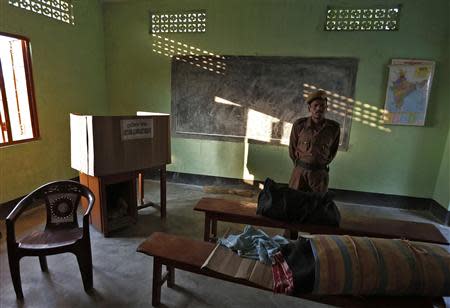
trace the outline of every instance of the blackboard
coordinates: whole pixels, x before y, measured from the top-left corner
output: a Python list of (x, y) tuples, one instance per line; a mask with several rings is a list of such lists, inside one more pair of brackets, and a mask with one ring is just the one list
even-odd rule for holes
[[(308, 92), (318, 88), (327, 90), (331, 99), (339, 103), (336, 99), (345, 100), (344, 104), (353, 97), (354, 93), (358, 61), (352, 58), (318, 58), (251, 56), (191, 56), (173, 56), (172, 63), (171, 87), (172, 95), (172, 129), (176, 136), (225, 140), (234, 140), (255, 139), (264, 142), (279, 142), (288, 135), (287, 128), (299, 117), (308, 116), (307, 106), (304, 102), (304, 97)], [(351, 120), (346, 107), (327, 113), (327, 117), (338, 121), (341, 125), (341, 148), (346, 149), (348, 145)], [(271, 123), (268, 129), (267, 117)]]

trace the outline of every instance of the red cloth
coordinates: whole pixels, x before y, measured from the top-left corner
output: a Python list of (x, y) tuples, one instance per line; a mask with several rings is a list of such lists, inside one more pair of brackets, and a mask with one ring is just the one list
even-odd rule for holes
[(273, 256), (274, 263), (272, 266), (273, 282), (274, 282), (273, 286), (273, 290), (275, 293), (292, 294), (294, 289), (294, 285), (293, 274), (280, 251)]

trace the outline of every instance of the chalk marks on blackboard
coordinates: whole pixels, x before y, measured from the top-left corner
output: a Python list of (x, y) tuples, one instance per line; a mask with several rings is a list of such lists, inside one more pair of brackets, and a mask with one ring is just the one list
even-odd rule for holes
[(292, 126), (292, 123), (283, 121), (278, 118), (269, 115), (228, 100), (217, 96), (213, 99), (217, 103), (232, 106), (241, 107), (242, 114), (245, 114), (244, 118), (246, 122), (244, 134), (235, 135), (231, 134), (223, 135), (225, 134), (209, 133), (199, 133), (195, 132), (178, 130), (177, 133), (182, 133), (201, 136), (201, 135), (213, 137), (226, 137), (240, 139), (250, 140), (265, 143), (278, 143), (285, 146), (289, 145), (289, 137)]
[[(182, 138), (200, 138), (227, 141), (257, 140), (259, 142), (284, 145), (288, 143), (290, 127), (295, 120), (309, 114), (303, 98), (304, 84), (313, 85), (347, 97), (353, 97), (358, 61), (352, 58), (318, 58), (263, 56), (238, 56), (226, 55), (226, 73), (222, 75), (209, 73), (205, 70), (199, 69), (182, 61), (172, 60), (172, 128), (175, 135)], [(343, 116), (330, 112), (330, 118), (339, 122), (343, 128), (341, 149), (345, 150), (348, 148), (351, 123), (349, 116), (345, 122)], [(186, 56), (179, 57), (186, 60)], [(226, 104), (227, 101), (234, 104)]]
[(153, 33), (153, 44), (152, 42), (153, 52), (187, 63), (204, 70), (218, 74), (224, 74), (226, 69), (225, 57), (200, 48), (177, 41)]

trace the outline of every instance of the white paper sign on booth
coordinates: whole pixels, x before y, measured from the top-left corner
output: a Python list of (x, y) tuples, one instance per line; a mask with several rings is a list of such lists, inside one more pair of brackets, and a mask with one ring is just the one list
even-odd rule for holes
[(126, 140), (145, 139), (149, 138), (153, 138), (153, 119), (125, 119), (121, 121), (121, 139), (122, 141)]

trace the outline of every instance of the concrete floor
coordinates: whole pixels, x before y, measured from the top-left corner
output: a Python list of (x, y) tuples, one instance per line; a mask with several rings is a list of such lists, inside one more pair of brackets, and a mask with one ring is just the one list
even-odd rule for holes
[[(79, 270), (74, 255), (65, 254), (48, 257), (49, 273), (41, 273), (38, 258), (23, 258), (21, 262), (22, 285), (25, 298), (23, 302), (17, 302), (11, 281), (7, 259), (5, 223), (0, 220), (0, 232), (4, 235), (0, 240), (0, 308), (17, 307), (151, 307), (152, 258), (136, 252), (137, 246), (147, 237), (155, 231), (162, 231), (198, 239), (203, 239), (203, 215), (192, 210), (198, 200), (203, 197), (208, 196), (236, 199), (250, 199), (232, 195), (209, 195), (203, 192), (202, 187), (168, 183), (167, 192), (167, 221), (160, 220), (158, 209), (150, 208), (140, 210), (137, 224), (111, 234), (108, 239), (91, 227), (94, 274), (94, 290), (90, 295), (84, 292)], [(182, 271), (176, 271), (176, 288), (170, 289), (163, 287), (161, 300), (164, 307), (289, 307), (293, 306), (306, 307), (326, 307), (325, 305), (242, 286)], [(422, 221), (436, 223), (428, 213), (396, 209), (338, 203), (340, 211), (349, 211), (359, 216), (386, 217), (405, 220)], [(17, 238), (37, 228), (42, 228), (45, 223), (45, 208), (37, 208), (23, 214), (17, 225)], [(159, 200), (159, 183), (151, 181), (145, 181), (146, 199), (155, 201)], [(227, 229), (230, 225), (219, 222), (219, 234)], [(440, 226), (447, 234), (449, 229)]]

